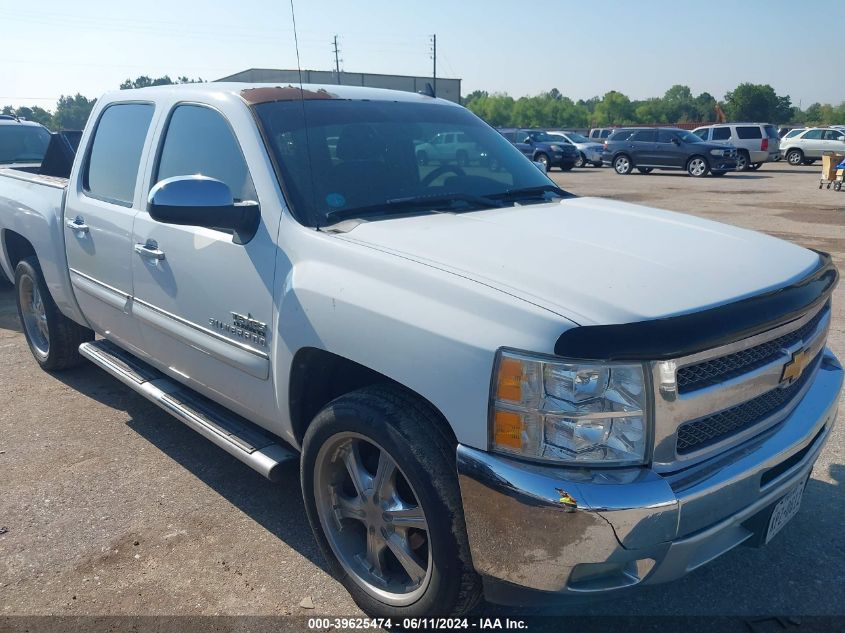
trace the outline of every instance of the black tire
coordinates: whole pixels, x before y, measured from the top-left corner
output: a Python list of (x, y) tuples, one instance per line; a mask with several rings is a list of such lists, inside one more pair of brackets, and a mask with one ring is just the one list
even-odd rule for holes
[[(60, 312), (48, 290), (37, 258), (33, 256), (19, 261), (15, 271), (16, 303), (24, 334), (33, 356), (42, 369), (50, 371), (67, 369), (78, 365), (84, 360), (78, 350), (80, 344), (94, 339), (94, 332), (69, 319)], [(34, 334), (27, 325), (25, 314), (29, 312), (22, 305), (22, 296), (33, 284), (37, 289), (46, 319), (46, 350), (35, 342)]]
[(587, 162), (585, 155), (581, 152), (579, 150), (578, 155), (578, 156), (574, 165), (574, 167), (581, 168), (585, 166)]
[(653, 170), (655, 168), (647, 167), (637, 167), (638, 172), (644, 175), (650, 174)]
[(748, 168), (751, 170), (757, 170), (764, 164), (761, 162), (756, 162), (758, 163), (753, 163), (749, 164)]
[(710, 169), (709, 162), (706, 157), (698, 155), (692, 157), (687, 161), (686, 170), (689, 175), (693, 177), (704, 177), (709, 173)]
[(632, 171), (634, 167), (633, 162), (629, 156), (625, 154), (620, 154), (614, 157), (612, 165), (616, 173), (620, 175), (629, 175)]
[(799, 149), (790, 149), (785, 156), (786, 162), (792, 166), (797, 166), (804, 162), (804, 156), (803, 152)]
[(745, 171), (749, 169), (750, 161), (750, 157), (747, 151), (741, 149), (737, 154), (737, 164), (736, 171), (740, 172)]
[[(319, 546), (334, 576), (344, 585), (360, 608), (370, 616), (395, 618), (461, 615), (470, 611), (481, 598), (480, 579), (472, 566), (455, 465), (455, 441), (440, 427), (441, 421), (436, 411), (413, 394), (393, 385), (375, 385), (346, 394), (329, 403), (315, 418), (305, 434), (301, 463), (301, 482), (308, 518)], [(428, 522), (427, 535), (431, 556), (431, 575), (425, 590), (411, 605), (395, 606), (379, 599), (359, 584), (340, 562), (327, 538), (317, 507), (315, 481), (321, 447), (331, 444), (339, 436), (351, 433), (374, 442), (393, 460), (412, 489)]]
[(549, 172), (551, 168), (551, 164), (548, 155), (542, 152), (540, 152), (535, 155), (533, 160), (536, 162), (542, 162), (545, 166), (545, 172)]
[(428, 165), (429, 161), (428, 157), (427, 152), (423, 151), (418, 151), (416, 155), (418, 164), (424, 166)]

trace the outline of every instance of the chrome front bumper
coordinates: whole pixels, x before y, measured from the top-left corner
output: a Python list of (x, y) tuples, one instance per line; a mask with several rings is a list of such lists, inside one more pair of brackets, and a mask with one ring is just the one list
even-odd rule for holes
[[(458, 473), (473, 562), (488, 586), (522, 588), (556, 594), (592, 594), (677, 579), (756, 535), (749, 523), (809, 475), (835, 421), (843, 376), (842, 366), (827, 349), (810, 389), (787, 418), (758, 437), (675, 474), (659, 474), (647, 468), (613, 469), (565, 469), (514, 460), (464, 446), (458, 446)], [(500, 594), (487, 598), (501, 602)]]

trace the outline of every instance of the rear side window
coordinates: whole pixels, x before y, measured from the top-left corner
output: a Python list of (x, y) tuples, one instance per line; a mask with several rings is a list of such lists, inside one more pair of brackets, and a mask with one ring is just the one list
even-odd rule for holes
[(717, 127), (713, 129), (712, 141), (728, 140), (731, 138), (731, 129), (728, 127)]
[(758, 126), (737, 126), (737, 135), (739, 139), (762, 139), (763, 136), (761, 128)]
[(823, 138), (824, 130), (818, 129), (813, 129), (805, 133), (802, 137), (802, 139), (819, 140)]
[(174, 110), (167, 127), (165, 138), (160, 155), (157, 176), (158, 181), (171, 177), (200, 174), (219, 180), (228, 185), (236, 202), (257, 199), (252, 180), (239, 145), (228, 123), (221, 114), (211, 108), (194, 105), (180, 105)]
[(629, 140), (633, 142), (655, 142), (657, 138), (657, 134), (656, 130), (639, 130), (632, 135)]
[(108, 106), (101, 115), (97, 125), (86, 168), (83, 174), (83, 189), (92, 196), (124, 206), (132, 207), (139, 167), (144, 145), (154, 111), (154, 106), (150, 104), (127, 103)]
[(635, 130), (626, 129), (621, 130), (616, 131), (608, 137), (608, 142), (612, 141), (614, 142), (619, 141), (623, 141), (627, 140), (631, 137)]

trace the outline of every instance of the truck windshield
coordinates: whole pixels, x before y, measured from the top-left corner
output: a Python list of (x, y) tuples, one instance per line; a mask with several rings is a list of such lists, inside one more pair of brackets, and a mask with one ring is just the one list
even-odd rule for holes
[[(519, 192), (525, 192), (525, 201), (538, 201), (537, 191), (546, 191), (547, 195), (557, 195), (552, 182), (516, 148), (497, 132), (463, 108), (429, 103), (325, 99), (267, 102), (254, 106), (270, 150), (274, 156), (288, 201), (299, 221), (309, 226), (324, 226), (345, 218), (355, 217), (358, 209), (369, 218), (378, 217), (378, 209), (383, 206), (385, 215), (441, 209), (469, 211), (485, 208), (484, 199), (494, 207), (520, 200)], [(452, 195), (456, 205), (442, 206)]]
[(8, 164), (18, 162), (40, 162), (46, 152), (51, 136), (49, 131), (44, 127), (32, 125), (9, 124), (11, 125), (0, 125), (0, 164)]

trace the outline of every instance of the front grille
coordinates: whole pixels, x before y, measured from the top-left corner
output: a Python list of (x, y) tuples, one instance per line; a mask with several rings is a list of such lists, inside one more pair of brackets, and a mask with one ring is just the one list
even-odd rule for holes
[(797, 381), (784, 388), (777, 388), (746, 402), (715, 414), (686, 423), (678, 428), (676, 450), (679, 455), (691, 453), (718, 442), (726, 437), (738, 433), (759, 423), (780, 410), (793, 400), (814, 374), (823, 352), (819, 352)]
[(747, 349), (724, 356), (681, 368), (677, 372), (677, 386), (679, 394), (687, 393), (726, 381), (768, 364), (783, 354), (782, 350), (807, 339), (816, 329), (821, 320), (828, 312), (827, 308), (823, 308), (816, 315), (800, 328), (775, 339)]

